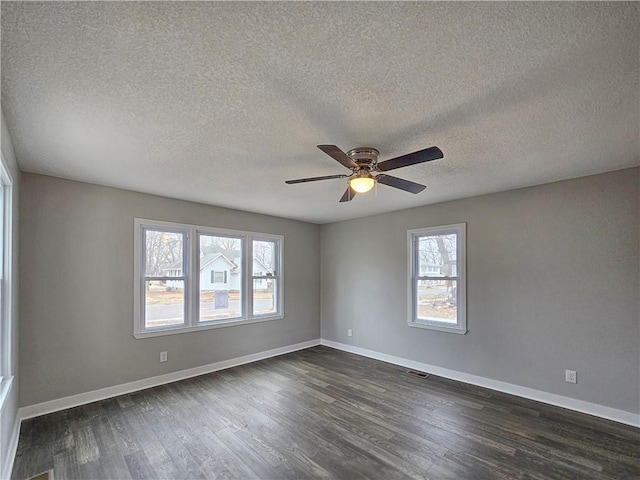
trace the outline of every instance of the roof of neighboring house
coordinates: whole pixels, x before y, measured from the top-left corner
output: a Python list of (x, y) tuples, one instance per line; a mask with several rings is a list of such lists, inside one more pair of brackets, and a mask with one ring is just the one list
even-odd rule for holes
[[(214, 261), (218, 258), (221, 257), (228, 262), (231, 266), (231, 272), (234, 273), (239, 270), (240, 266), (233, 261), (228, 258), (222, 253), (208, 253), (201, 257), (200, 258), (200, 271), (204, 268), (209, 264)], [(183, 261), (179, 260), (170, 265), (162, 271), (173, 270), (182, 270), (182, 262)], [(257, 263), (264, 268), (265, 272), (270, 272), (270, 269), (262, 262), (258, 259), (254, 257), (253, 261)]]
[(200, 269), (203, 269), (209, 264), (221, 257), (225, 260), (230, 264), (232, 270), (237, 267), (235, 263), (227, 258), (224, 254), (219, 253), (217, 254), (207, 254), (200, 258)]
[[(221, 253), (210, 253), (205, 255), (200, 258), (200, 271), (212, 262), (221, 257), (228, 262), (231, 267), (231, 271), (237, 270), (238, 266), (233, 261), (229, 260), (226, 256)], [(182, 270), (182, 262), (183, 261), (179, 260), (168, 266), (167, 268), (163, 269), (164, 271), (171, 270)]]

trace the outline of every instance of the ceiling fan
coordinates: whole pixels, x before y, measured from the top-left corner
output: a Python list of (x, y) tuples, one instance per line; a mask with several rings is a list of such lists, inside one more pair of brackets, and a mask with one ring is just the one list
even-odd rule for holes
[(435, 146), (408, 154), (397, 157), (378, 163), (378, 150), (370, 147), (361, 147), (352, 149), (345, 153), (335, 145), (318, 145), (318, 148), (350, 170), (351, 174), (343, 174), (288, 180), (284, 183), (293, 184), (340, 178), (348, 178), (348, 187), (339, 202), (351, 201), (357, 193), (365, 193), (372, 189), (376, 182), (415, 194), (420, 193), (427, 186), (382, 173), (391, 170), (443, 158), (444, 156), (441, 150)]

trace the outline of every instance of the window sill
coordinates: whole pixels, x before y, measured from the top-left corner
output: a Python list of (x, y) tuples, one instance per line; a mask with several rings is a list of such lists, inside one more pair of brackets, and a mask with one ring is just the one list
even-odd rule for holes
[(465, 335), (469, 331), (464, 327), (452, 326), (448, 326), (432, 324), (415, 322), (408, 321), (407, 323), (409, 327), (419, 328), (432, 330), (444, 332), (449, 333)]
[(249, 320), (238, 320), (232, 319), (228, 321), (221, 321), (214, 323), (195, 326), (174, 328), (154, 331), (155, 330), (136, 332), (132, 335), (137, 339), (152, 337), (189, 333), (198, 331), (214, 329), (251, 324), (275, 320), (279, 320), (285, 318), (284, 314), (274, 316), (269, 316), (253, 318)]

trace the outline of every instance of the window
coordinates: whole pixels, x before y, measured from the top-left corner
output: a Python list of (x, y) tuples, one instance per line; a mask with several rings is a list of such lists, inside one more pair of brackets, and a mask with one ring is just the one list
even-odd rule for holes
[(211, 282), (213, 283), (226, 284), (227, 282), (227, 272), (225, 271), (212, 271), (211, 274)]
[(135, 219), (135, 314), (134, 337), (139, 338), (283, 318), (282, 269), (283, 236), (261, 234), (139, 219)]
[[(5, 166), (5, 161), (3, 157), (0, 166), (0, 293), (0, 383), (12, 377), (11, 358), (12, 312), (12, 287), (11, 283), (12, 273), (12, 234), (13, 230), (12, 221), (12, 180), (8, 170)], [(2, 387), (2, 392), (7, 391)], [(4, 392), (1, 396), (4, 400)]]
[(248, 311), (244, 305), (244, 294), (246, 290), (243, 279), (247, 276), (242, 274), (242, 260), (246, 243), (244, 236), (215, 234), (207, 232), (198, 232), (199, 263), (200, 279), (198, 288), (199, 304), (199, 321), (201, 325), (217, 321), (238, 321), (243, 319), (243, 312)]
[(280, 273), (278, 268), (280, 251), (279, 244), (279, 240), (275, 239), (262, 238), (252, 240), (252, 284), (253, 306), (253, 314), (257, 316), (278, 314), (278, 299), (279, 283), (278, 278)]
[(152, 226), (144, 226), (141, 231), (145, 247), (142, 253), (143, 271), (142, 285), (144, 292), (144, 329), (155, 329), (185, 326), (187, 315), (186, 288), (187, 260), (187, 247), (188, 230), (174, 229), (166, 227), (160, 228)]
[(445, 226), (408, 230), (409, 284), (409, 317), (408, 326), (425, 328), (462, 334), (466, 333), (466, 284), (465, 267), (466, 223)]

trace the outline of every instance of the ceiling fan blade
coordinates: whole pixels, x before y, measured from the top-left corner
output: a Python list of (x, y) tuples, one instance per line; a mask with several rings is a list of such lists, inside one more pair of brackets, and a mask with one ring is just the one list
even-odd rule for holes
[(377, 166), (377, 171), (387, 171), (412, 165), (443, 158), (444, 157), (443, 152), (436, 146), (401, 156), (379, 163)]
[(341, 203), (350, 201), (356, 196), (357, 192), (351, 188), (350, 184), (347, 189), (341, 198), (339, 202)]
[(419, 193), (427, 187), (424, 185), (420, 184), (396, 177), (383, 174), (375, 177), (377, 182), (382, 184), (406, 191), (415, 194)]
[(333, 158), (339, 162), (344, 166), (349, 169), (358, 168), (358, 165), (345, 153), (341, 149), (334, 145), (318, 145), (317, 147), (325, 153)]
[(285, 181), (286, 184), (293, 184), (309, 182), (331, 179), (344, 178), (348, 177), (348, 175), (340, 174), (338, 175), (333, 175), (316, 177), (312, 177), (300, 179), (290, 180)]

